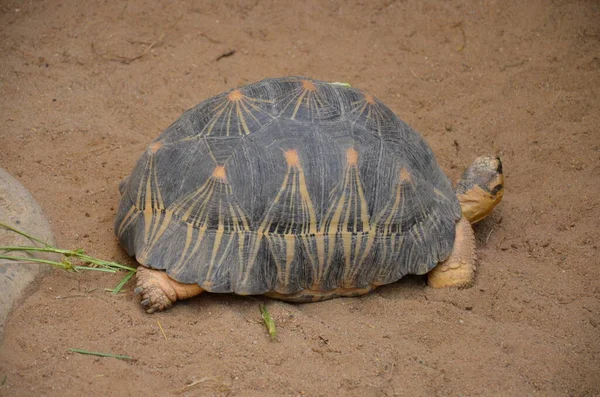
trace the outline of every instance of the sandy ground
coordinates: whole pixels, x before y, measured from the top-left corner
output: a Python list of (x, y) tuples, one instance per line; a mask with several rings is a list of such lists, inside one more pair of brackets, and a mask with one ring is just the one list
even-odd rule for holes
[[(102, 290), (115, 285), (120, 276), (54, 271), (10, 318), (0, 349), (0, 396), (162, 395), (273, 396), (287, 395), (404, 396), (600, 396), (600, 284), (599, 280), (600, 148), (600, 4), (596, 1), (401, 1), (188, 1), (175, 4), (136, 0), (124, 2), (37, 1), (25, 2), (10, 0), (0, 4), (0, 164), (32, 191), (49, 217), (61, 247), (81, 247), (99, 257), (133, 263), (119, 247), (111, 229), (119, 196), (117, 187), (148, 143), (184, 111), (202, 100), (234, 86), (273, 76), (300, 75), (331, 81), (344, 81), (372, 92), (427, 138), (444, 170), (454, 179), (478, 154), (501, 154), (506, 175), (506, 197), (495, 213), (475, 228), (480, 264), (476, 286), (467, 290), (431, 290), (420, 277), (407, 278), (363, 297), (300, 305), (226, 295), (204, 295), (155, 316), (143, 313), (130, 283), (118, 297)], [(279, 329), (277, 341), (269, 340), (257, 306), (266, 301)], [(68, 348), (127, 354), (133, 361), (73, 354)]]

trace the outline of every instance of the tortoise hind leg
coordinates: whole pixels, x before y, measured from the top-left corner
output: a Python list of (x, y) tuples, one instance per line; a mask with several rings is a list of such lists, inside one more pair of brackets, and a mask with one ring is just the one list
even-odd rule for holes
[(449, 287), (468, 288), (474, 283), (476, 266), (475, 236), (471, 225), (467, 218), (463, 216), (456, 226), (455, 242), (450, 256), (444, 261), (440, 263), (432, 270), (428, 274), (428, 282), (430, 286), (436, 288)]
[(167, 275), (165, 271), (152, 269), (139, 265), (136, 273), (137, 285), (134, 291), (137, 294), (141, 294), (141, 303), (145, 308), (147, 313), (152, 313), (164, 310), (172, 306), (178, 300), (186, 299), (199, 294), (204, 290), (196, 284), (185, 284), (178, 282)]

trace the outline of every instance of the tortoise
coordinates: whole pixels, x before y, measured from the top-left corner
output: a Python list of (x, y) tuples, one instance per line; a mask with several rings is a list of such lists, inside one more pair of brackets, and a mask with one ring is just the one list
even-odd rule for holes
[(121, 246), (139, 262), (135, 294), (141, 294), (141, 303), (149, 314), (170, 307), (176, 301), (207, 292), (246, 295), (263, 294), (272, 298), (295, 302), (310, 302), (365, 294), (380, 285), (390, 284), (409, 274), (428, 274), (428, 284), (434, 287), (468, 287), (474, 283), (476, 254), (472, 224), (482, 219), (501, 201), (503, 193), (502, 163), (497, 156), (480, 156), (465, 172), (455, 188), (441, 169), (424, 138), (400, 119), (375, 96), (345, 84), (327, 82), (301, 77), (270, 78), (228, 91), (204, 101), (184, 113), (147, 147), (131, 173), (120, 185), (121, 198), (114, 228)]

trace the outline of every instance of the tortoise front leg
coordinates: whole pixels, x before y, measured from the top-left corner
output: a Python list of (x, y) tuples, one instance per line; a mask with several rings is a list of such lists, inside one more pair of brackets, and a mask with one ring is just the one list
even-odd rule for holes
[(137, 282), (137, 286), (134, 291), (137, 294), (141, 294), (141, 303), (145, 308), (147, 313), (152, 313), (164, 310), (172, 306), (178, 300), (186, 299), (200, 294), (203, 290), (198, 284), (183, 284), (169, 277), (165, 271), (152, 269), (139, 265), (136, 274)]
[(452, 287), (467, 288), (473, 285), (475, 277), (476, 264), (475, 237), (471, 224), (464, 215), (457, 224), (454, 244), (453, 249), (449, 257), (444, 261), (438, 264), (433, 270), (428, 273), (428, 284), (433, 288)]

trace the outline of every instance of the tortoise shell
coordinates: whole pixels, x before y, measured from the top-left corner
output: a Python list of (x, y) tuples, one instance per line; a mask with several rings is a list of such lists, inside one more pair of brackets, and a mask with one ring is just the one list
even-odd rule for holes
[(129, 178), (124, 182), (115, 227), (120, 244), (143, 265), (165, 270), (170, 277), (182, 283), (196, 283), (209, 292), (260, 294), (271, 292), (290, 294), (306, 289), (328, 291), (338, 288), (355, 288), (392, 283), (407, 274), (424, 274), (449, 255), (453, 246), (456, 222), (461, 216), (460, 207), (450, 182), (440, 169), (429, 146), (420, 135), (403, 122), (387, 107), (372, 95), (349, 86), (297, 77), (264, 80), (217, 95), (187, 111), (158, 137), (141, 156)]

